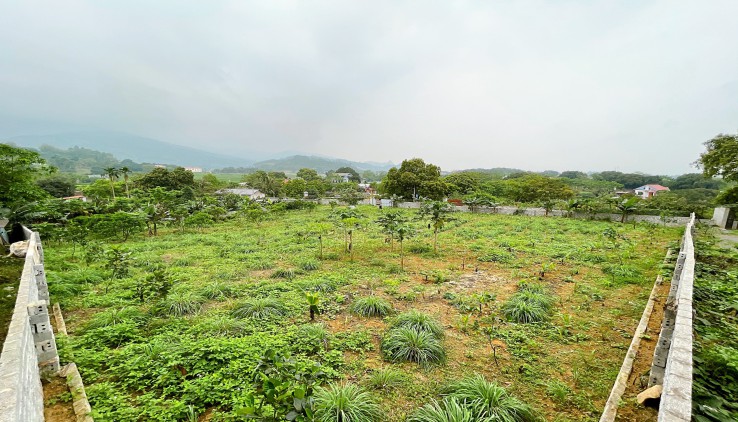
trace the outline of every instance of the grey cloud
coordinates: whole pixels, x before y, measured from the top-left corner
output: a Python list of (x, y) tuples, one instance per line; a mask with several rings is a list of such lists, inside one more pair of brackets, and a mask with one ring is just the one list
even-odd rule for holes
[(144, 1), (9, 1), (0, 18), (0, 136), (73, 128), (120, 130), (215, 151), (292, 150), (363, 160), (386, 161), (421, 156), (446, 168), (513, 166), (534, 169), (616, 169), (666, 173), (688, 172), (704, 141), (716, 134), (738, 129), (738, 28), (733, 22), (738, 6), (734, 1), (557, 2), (543, 1), (502, 2), (278, 1), (146, 2)]

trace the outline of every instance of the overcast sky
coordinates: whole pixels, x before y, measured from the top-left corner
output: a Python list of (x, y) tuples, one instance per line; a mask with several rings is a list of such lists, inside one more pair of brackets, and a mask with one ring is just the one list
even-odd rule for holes
[(131, 1), (3, 0), (0, 9), (0, 136), (92, 129), (124, 131), (178, 144), (243, 155), (251, 151), (298, 151), (363, 161), (395, 161), (419, 156), (448, 170), (477, 167), (515, 167), (533, 170), (614, 170), (672, 174), (687, 172), (703, 148), (702, 143), (719, 133), (738, 132), (738, 0), (593, 1), (585, 0), (497, 1), (215, 1)]

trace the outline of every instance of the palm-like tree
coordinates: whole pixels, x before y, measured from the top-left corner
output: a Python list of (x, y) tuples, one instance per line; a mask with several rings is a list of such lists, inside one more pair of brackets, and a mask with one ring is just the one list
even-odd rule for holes
[(125, 184), (126, 194), (128, 198), (130, 198), (129, 187), (129, 175), (131, 172), (129, 168), (125, 166), (119, 169), (120, 173), (123, 175)]
[(450, 215), (453, 211), (448, 203), (440, 201), (427, 201), (429, 202), (424, 202), (420, 210), (420, 217), (429, 220), (429, 228), (433, 228), (434, 238), (434, 253), (437, 253), (437, 238), (438, 232), (442, 230), (446, 223), (454, 219)]
[(382, 228), (382, 232), (388, 236), (390, 241), (390, 249), (393, 250), (393, 243), (396, 236), (396, 231), (398, 227), (407, 222), (407, 219), (402, 216), (399, 212), (393, 211), (388, 211), (379, 217), (376, 221)]
[(394, 235), (397, 239), (400, 246), (401, 270), (404, 271), (404, 255), (403, 244), (404, 240), (411, 237), (415, 234), (415, 230), (408, 224), (404, 223), (399, 223), (394, 230)]
[(119, 169), (118, 169), (114, 167), (109, 167), (104, 169), (102, 175), (108, 177), (110, 182), (113, 200), (115, 200), (114, 179), (117, 179), (119, 176)]
[(637, 207), (637, 203), (638, 203), (640, 199), (636, 197), (631, 197), (620, 202), (616, 204), (616, 207), (621, 214), (621, 223), (625, 222), (626, 217), (636, 211)]

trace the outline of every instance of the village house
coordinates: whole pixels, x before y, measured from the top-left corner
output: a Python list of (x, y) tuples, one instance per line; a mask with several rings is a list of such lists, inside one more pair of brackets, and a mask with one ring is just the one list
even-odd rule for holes
[(222, 194), (226, 194), (230, 193), (238, 195), (242, 197), (247, 197), (251, 200), (256, 200), (263, 199), (267, 196), (257, 189), (245, 188), (235, 188), (231, 189), (221, 189), (215, 193)]
[(634, 190), (636, 196), (645, 199), (650, 198), (655, 196), (661, 192), (670, 191), (668, 187), (656, 184), (650, 184), (639, 187)]

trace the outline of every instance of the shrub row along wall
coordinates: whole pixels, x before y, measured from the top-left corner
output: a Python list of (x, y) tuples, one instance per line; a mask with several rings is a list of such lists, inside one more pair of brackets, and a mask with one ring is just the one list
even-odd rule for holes
[(48, 308), (49, 298), (43, 262), (43, 251), (39, 234), (24, 228), (24, 236), (29, 243), (19, 287), (14, 311), (0, 358), (0, 422), (11, 422), (22, 421), (26, 422), (43, 421), (44, 402), (41, 375), (47, 371), (53, 373), (59, 371), (59, 360), (54, 336), (50, 322)]
[[(569, 216), (579, 219), (588, 219), (610, 221), (620, 221), (622, 217), (620, 214), (613, 214), (599, 213), (595, 214), (575, 213), (570, 214), (566, 211), (562, 210), (551, 210), (547, 215), (544, 208), (521, 208), (510, 206), (500, 206), (495, 208), (487, 207), (476, 207), (475, 211), (481, 213), (494, 213), (506, 215), (547, 216)], [(686, 224), (690, 221), (690, 217), (665, 217), (650, 215), (629, 215), (626, 220), (628, 222), (647, 222), (657, 224), (664, 224), (670, 226), (681, 226)], [(400, 208), (420, 208), (421, 202), (406, 202), (396, 204)], [(455, 206), (454, 208), (458, 211), (466, 212), (470, 211), (468, 206)]]
[(692, 327), (693, 311), (692, 305), (695, 264), (693, 236), (695, 220), (693, 215), (686, 228), (666, 305), (660, 334), (649, 379), (649, 386), (662, 385), (662, 391), (658, 421), (681, 421), (686, 422), (691, 421), (693, 361), (692, 357), (693, 335)]
[[(480, 206), (475, 208), (474, 212), (485, 213), (494, 213), (506, 215), (547, 216), (572, 217), (579, 219), (588, 219), (606, 221), (620, 221), (623, 216), (619, 214), (602, 213), (590, 214), (577, 212), (569, 213), (568, 211), (556, 209), (552, 210), (547, 213), (544, 208), (522, 208), (511, 206), (499, 206), (494, 208)], [(648, 215), (632, 214), (627, 216), (626, 222), (646, 222), (656, 224), (663, 224), (669, 226), (682, 226), (691, 222), (691, 217)], [(397, 208), (414, 209), (419, 209), (423, 202), (396, 202)], [(365, 199), (358, 202), (359, 204), (366, 205), (379, 205), (378, 199)], [(337, 199), (323, 198), (316, 201), (322, 205), (328, 205), (333, 202), (341, 202)], [(463, 206), (454, 206), (454, 210), (462, 212), (470, 212), (469, 206), (461, 205)], [(293, 199), (268, 198), (273, 201), (293, 201)]]

